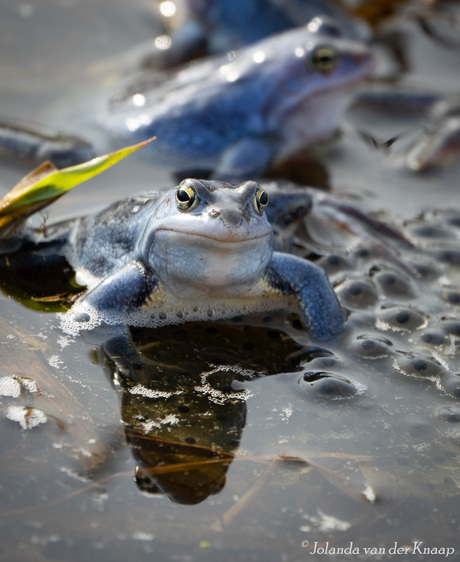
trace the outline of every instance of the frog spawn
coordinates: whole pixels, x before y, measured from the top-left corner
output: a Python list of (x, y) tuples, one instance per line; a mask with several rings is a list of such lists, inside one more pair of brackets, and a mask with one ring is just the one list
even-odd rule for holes
[[(321, 351), (316, 359), (305, 364), (305, 370), (299, 384), (306, 397), (317, 399), (354, 400), (371, 393), (363, 380), (349, 372), (350, 360), (357, 360), (362, 365), (373, 363), (379, 371), (408, 376), (433, 383), (443, 392), (452, 397), (460, 397), (460, 377), (456, 374), (460, 369), (456, 357), (460, 336), (460, 323), (458, 319), (458, 263), (460, 227), (460, 216), (451, 212), (437, 212), (416, 219), (402, 226), (403, 233), (408, 239), (399, 246), (395, 237), (382, 236), (383, 243), (371, 237), (363, 242), (357, 231), (354, 244), (349, 243), (352, 238), (347, 239), (345, 248), (335, 247), (332, 253), (325, 247), (319, 249), (316, 243), (299, 245), (295, 242), (307, 231), (311, 213), (295, 225), (300, 236), (293, 235), (293, 252), (314, 259), (327, 273), (348, 316), (347, 328), (339, 349)], [(214, 320), (273, 310), (273, 302), (259, 303), (257, 308), (241, 305), (234, 309), (218, 310), (213, 304), (206, 300), (201, 307), (195, 303), (176, 311), (151, 313), (144, 310), (135, 315), (129, 314), (124, 320), (131, 325), (155, 328), (168, 324), (181, 324), (186, 320)], [(114, 324), (120, 321), (119, 315), (113, 318), (108, 313), (94, 310), (78, 311), (78, 304), (72, 309), (76, 314), (72, 318), (65, 316), (62, 325), (66, 332), (76, 334), (83, 328), (90, 329), (102, 323)], [(312, 246), (314, 254), (305, 255), (305, 248)], [(286, 301), (280, 302), (278, 307), (286, 309)], [(346, 349), (350, 358), (340, 349)]]
[[(414, 249), (400, 248), (399, 255), (401, 266), (387, 261), (370, 247), (359, 242), (356, 246), (319, 257), (318, 262), (326, 271), (348, 316), (346, 329), (343, 340), (330, 356), (317, 359), (310, 363), (299, 383), (306, 395), (313, 399), (354, 400), (372, 393), (372, 381), (367, 389), (363, 389), (363, 377), (355, 376), (350, 368), (356, 360), (359, 365), (383, 376), (410, 377), (424, 383), (433, 384), (449, 398), (460, 398), (460, 363), (458, 359), (460, 343), (459, 293), (460, 214), (453, 212), (438, 211), (417, 218), (402, 226), (404, 233), (414, 245)], [(437, 414), (450, 423), (456, 423), (459, 413), (455, 406), (448, 406)]]

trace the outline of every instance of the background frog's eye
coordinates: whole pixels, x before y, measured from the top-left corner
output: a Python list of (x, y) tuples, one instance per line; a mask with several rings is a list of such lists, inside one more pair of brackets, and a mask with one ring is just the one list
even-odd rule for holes
[(256, 211), (261, 215), (268, 204), (269, 200), (268, 195), (262, 188), (258, 188), (254, 196), (254, 207)]
[(316, 71), (323, 73), (329, 73), (336, 67), (337, 63), (337, 56), (335, 50), (331, 47), (323, 46), (321, 47), (316, 47), (310, 54), (308, 63), (311, 68)]
[(198, 196), (193, 188), (187, 185), (182, 185), (177, 190), (175, 199), (176, 201), (176, 205), (179, 210), (185, 211), (189, 210), (196, 204), (198, 200)]

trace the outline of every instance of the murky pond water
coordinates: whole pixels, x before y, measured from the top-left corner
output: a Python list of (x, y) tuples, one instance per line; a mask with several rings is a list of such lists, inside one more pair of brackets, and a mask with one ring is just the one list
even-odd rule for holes
[[(371, 237), (348, 235), (318, 221), (307, 222), (308, 237), (294, 251), (317, 260), (328, 273), (349, 316), (344, 334), (322, 346), (313, 346), (295, 317), (276, 314), (216, 323), (197, 323), (132, 333), (138, 353), (125, 356), (107, 342), (99, 346), (71, 339), (62, 332), (51, 302), (29, 301), (27, 308), (6, 293), (1, 296), (0, 447), (2, 518), (0, 557), (6, 561), (166, 560), (281, 561), (326, 560), (453, 560), (460, 552), (459, 466), (460, 447), (460, 199), (458, 192), (459, 161), (447, 168), (416, 175), (392, 165), (383, 150), (376, 150), (349, 132), (323, 158), (333, 188), (402, 229), (415, 248), (395, 242), (387, 248)], [(61, 125), (67, 105), (101, 90), (118, 54), (153, 36), (157, 28), (148, 2), (46, 0), (38, 4), (6, 1), (0, 19), (0, 114)], [(89, 211), (134, 191), (171, 184), (169, 171), (153, 169), (135, 157), (69, 194), (50, 209), (47, 221)], [(435, 41), (412, 19), (405, 24), (411, 63), (409, 79), (442, 92), (455, 92), (460, 87), (459, 46)], [(352, 112), (356, 125), (382, 140), (416, 125), (416, 120), (372, 110)], [(29, 170), (25, 167), (2, 159), (0, 184), (4, 194)], [(2, 287), (10, 292), (13, 279), (2, 280)]]

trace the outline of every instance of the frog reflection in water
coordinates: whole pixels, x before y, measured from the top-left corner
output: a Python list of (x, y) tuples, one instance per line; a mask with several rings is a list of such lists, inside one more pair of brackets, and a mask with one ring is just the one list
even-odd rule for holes
[[(93, 216), (50, 227), (45, 241), (64, 239), (60, 250), (77, 273), (77, 281), (89, 289), (76, 302), (64, 320), (64, 328), (72, 332), (102, 324), (124, 324), (156, 327), (191, 320), (216, 319), (258, 311), (282, 309), (299, 310), (313, 339), (326, 340), (341, 331), (342, 313), (334, 292), (323, 271), (308, 261), (286, 254), (273, 251), (273, 230), (263, 211), (269, 202), (266, 192), (257, 184), (251, 181), (235, 186), (222, 182), (187, 179), (177, 187), (162, 194), (150, 192), (126, 199)], [(31, 233), (36, 244), (44, 234)]]
[(101, 126), (122, 143), (144, 140), (155, 135), (158, 140), (148, 149), (151, 159), (171, 165), (176, 170), (210, 170), (216, 178), (248, 178), (264, 172), (273, 164), (283, 162), (306, 146), (329, 135), (336, 130), (350, 101), (353, 86), (370, 73), (374, 60), (365, 44), (342, 37), (334, 23), (324, 18), (315, 18), (308, 26), (276, 35), (231, 55), (202, 62), (179, 71), (174, 77), (161, 82), (156, 79), (130, 86), (126, 92), (112, 99), (109, 110), (101, 119)]
[(228, 468), (234, 459), (246, 422), (247, 400), (251, 392), (251, 381), (258, 377), (303, 371), (306, 361), (332, 354), (321, 347), (302, 344), (285, 333), (270, 326), (250, 326), (242, 319), (238, 322), (218, 323), (202, 322), (161, 328), (154, 331), (142, 329), (132, 330), (133, 354), (125, 357), (112, 342), (104, 342), (99, 351), (99, 359), (118, 392), (126, 439), (136, 460), (135, 480), (142, 492), (167, 494), (172, 501), (183, 504), (195, 504), (222, 490)]

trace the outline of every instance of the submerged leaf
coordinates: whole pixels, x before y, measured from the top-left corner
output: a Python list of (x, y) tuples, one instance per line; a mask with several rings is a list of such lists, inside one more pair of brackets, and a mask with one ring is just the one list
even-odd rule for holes
[(148, 140), (93, 159), (87, 162), (59, 170), (49, 162), (45, 162), (22, 179), (0, 202), (0, 238), (6, 237), (11, 230), (33, 213), (48, 205), (73, 187), (101, 173), (131, 153), (155, 139), (153, 138)]

